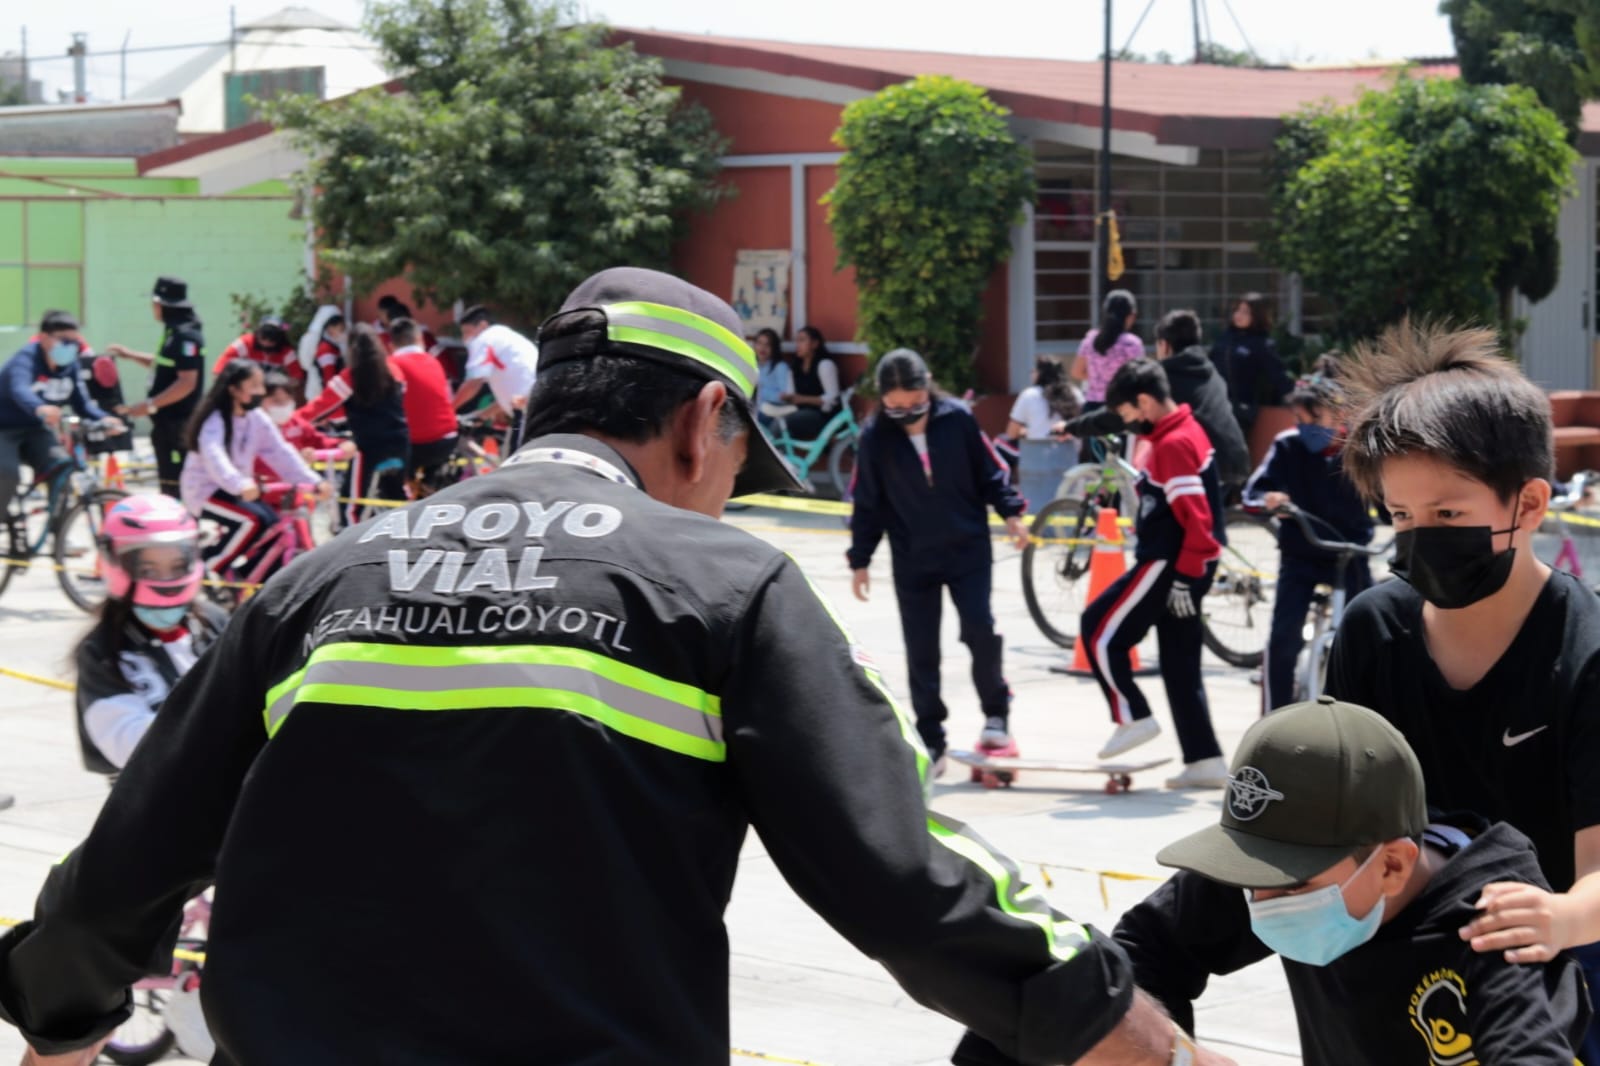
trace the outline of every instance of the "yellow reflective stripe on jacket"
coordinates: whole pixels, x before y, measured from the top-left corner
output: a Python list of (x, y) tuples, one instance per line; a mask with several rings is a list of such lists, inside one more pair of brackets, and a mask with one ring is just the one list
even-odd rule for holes
[(863, 661), (857, 651), (860, 647), (828, 598), (811, 580), (794, 556), (789, 555), (790, 560), (849, 645), (853, 657), (869, 681), (887, 701), (898, 721), (902, 737), (914, 753), (919, 780), (927, 787), (931, 760), (915, 724), (914, 718), (896, 700), (876, 668)]
[(276, 735), (296, 703), (309, 702), (423, 711), (443, 711), (494, 708), (548, 708), (581, 715), (622, 734), (688, 756), (721, 763), (726, 757), (719, 697), (583, 649), (533, 645), (505, 646), (431, 647), (350, 642), (327, 645), (314, 651), (305, 667), (269, 691), (263, 716), (269, 738)]
[(1051, 956), (1061, 961), (1070, 961), (1090, 939), (1088, 931), (1080, 924), (1057, 917), (1038, 891), (1021, 879), (1021, 875), (1009, 861), (994, 852), (982, 841), (963, 827), (953, 829), (930, 811), (928, 822), (929, 832), (936, 841), (982, 870), (995, 882), (996, 900), (1001, 911), (1015, 919), (1038, 926), (1045, 936)]
[(653, 303), (634, 301), (607, 305), (603, 308), (607, 318), (609, 339), (621, 343), (631, 343), (670, 351), (702, 363), (740, 383), (745, 397), (754, 397), (759, 377), (758, 365), (752, 349), (743, 339), (712, 320), (681, 309)]

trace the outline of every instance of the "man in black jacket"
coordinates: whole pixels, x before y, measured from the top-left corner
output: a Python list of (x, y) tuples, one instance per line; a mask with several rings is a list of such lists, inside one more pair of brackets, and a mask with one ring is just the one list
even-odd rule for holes
[(1181, 872), (1124, 916), (1114, 933), (1133, 959), (1138, 983), (1160, 998), (1181, 1025), (1192, 1025), (1192, 1004), (1212, 974), (1226, 974), (1277, 952), (1282, 960), (1296, 1009), (1304, 1061), (1309, 1066), (1398, 1063), (1570, 1064), (1591, 1015), (1580, 967), (1564, 953), (1545, 965), (1508, 963), (1501, 952), (1475, 952), (1460, 930), (1475, 918), (1483, 887), (1496, 882), (1545, 883), (1531, 842), (1511, 826), (1466, 815), (1427, 815), (1421, 766), (1403, 736), (1374, 711), (1326, 698), (1277, 711), (1253, 725), (1240, 743), (1220, 823), (1168, 846), (1157, 859)]
[[(20, 1027), (44, 1066), (89, 1066), (98, 1043), (129, 1016), (129, 984), (168, 965), (184, 901), (216, 882), (204, 989), (217, 1066), (368, 1063), (702, 1066), (728, 1062), (728, 940), (722, 917), (750, 828), (799, 895), (923, 1003), (960, 1020), (1027, 1064), (1222, 1066), (1228, 1060), (1193, 1046), (1128, 979), (1127, 957), (1111, 939), (1052, 910), (1009, 861), (926, 803), (929, 755), (877, 672), (790, 557), (718, 518), (729, 495), (799, 486), (753, 419), (758, 367), (731, 307), (710, 293), (655, 271), (616, 268), (589, 278), (541, 329), (539, 377), (526, 406), (528, 442), (491, 477), (471, 478), (351, 530), (286, 567), (234, 615), (219, 640), (170, 692), (85, 842), (52, 869), (31, 920), (0, 937), (0, 1017)], [(467, 965), (470, 981), (439, 981)]]
[[(1158, 324), (1156, 354), (1167, 376), (1175, 404), (1188, 404), (1213, 446), (1218, 474), (1225, 491), (1243, 485), (1251, 472), (1248, 447), (1233, 412), (1226, 385), (1201, 344), (1201, 328), (1197, 314), (1189, 309), (1169, 312)], [(1124, 432), (1126, 427), (1114, 409), (1108, 406), (1053, 426), (1057, 435), (1070, 435), (1082, 439)]]

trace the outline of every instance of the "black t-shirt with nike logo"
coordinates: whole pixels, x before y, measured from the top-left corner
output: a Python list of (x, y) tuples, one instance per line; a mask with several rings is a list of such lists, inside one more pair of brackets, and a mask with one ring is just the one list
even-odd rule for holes
[(1534, 840), (1545, 875), (1557, 891), (1565, 891), (1574, 881), (1573, 834), (1600, 823), (1600, 598), (1569, 574), (1556, 570), (1543, 589), (1521, 630), (1503, 656), (1475, 686), (1463, 692), (1450, 688), (1430, 656), (1424, 640), (1421, 596), (1402, 580), (1385, 581), (1351, 602), (1333, 646), (1326, 689), (1332, 696), (1377, 710), (1402, 731), (1416, 752), (1424, 772), (1429, 804), (1433, 809), (1474, 811), (1492, 821), (1506, 821)]

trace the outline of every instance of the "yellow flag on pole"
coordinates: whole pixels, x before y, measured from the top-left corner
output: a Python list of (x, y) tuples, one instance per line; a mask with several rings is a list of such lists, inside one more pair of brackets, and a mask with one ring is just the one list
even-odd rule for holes
[(1108, 253), (1108, 259), (1106, 267), (1106, 276), (1113, 281), (1119, 280), (1125, 274), (1125, 264), (1115, 210), (1106, 212), (1105, 220), (1109, 228)]

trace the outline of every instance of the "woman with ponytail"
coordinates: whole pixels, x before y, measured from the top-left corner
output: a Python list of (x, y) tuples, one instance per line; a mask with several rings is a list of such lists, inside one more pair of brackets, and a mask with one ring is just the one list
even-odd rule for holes
[(1132, 293), (1118, 288), (1107, 295), (1103, 304), (1103, 313), (1098, 327), (1090, 330), (1081, 344), (1071, 372), (1074, 380), (1084, 382), (1085, 410), (1091, 411), (1104, 406), (1106, 386), (1119, 368), (1128, 361), (1145, 356), (1144, 344), (1133, 330), (1138, 305)]

